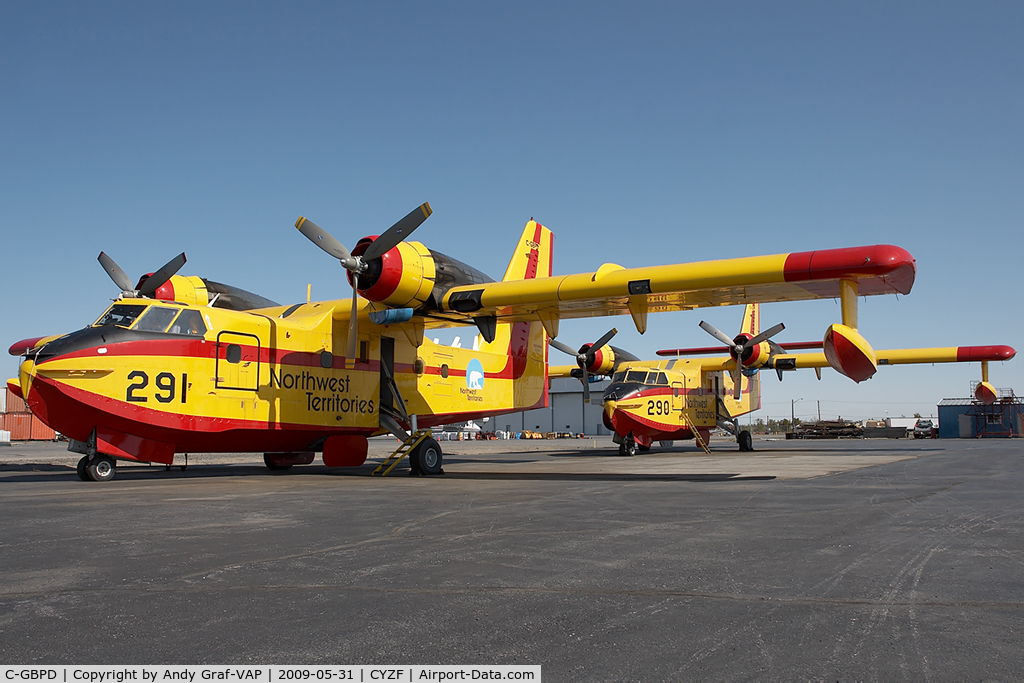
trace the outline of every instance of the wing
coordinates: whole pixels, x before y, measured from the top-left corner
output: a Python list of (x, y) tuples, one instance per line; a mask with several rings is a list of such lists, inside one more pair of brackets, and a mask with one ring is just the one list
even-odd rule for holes
[(613, 264), (606, 264), (595, 272), (524, 280), (512, 280), (454, 287), (446, 292), (439, 307), (441, 315), (475, 317), (494, 315), (503, 320), (534, 320), (545, 317), (573, 318), (632, 313), (635, 320), (649, 312), (677, 311), (705, 307), (760, 302), (790, 301), (840, 297), (840, 281), (855, 281), (859, 296), (910, 293), (916, 273), (915, 260), (905, 249), (891, 245), (870, 246), (627, 269)]
[[(1004, 345), (990, 345), (988, 346), (969, 346), (875, 350), (878, 365), (924, 364), (990, 361), (1007, 361), (1012, 359), (1016, 352), (1013, 347)], [(763, 369), (781, 366), (788, 370), (793, 369), (824, 368), (830, 366), (824, 352), (773, 354), (770, 364), (766, 365)], [(730, 370), (734, 367), (734, 360), (728, 355), (715, 356), (689, 359), (690, 363), (698, 364), (703, 372)]]
[[(1002, 345), (991, 345), (989, 346), (971, 346), (875, 350), (878, 365), (922, 364), (991, 361), (1006, 361), (1012, 359), (1016, 353), (1013, 347)], [(788, 360), (795, 362), (795, 368), (819, 368), (828, 367), (829, 363), (822, 351), (815, 353), (781, 354), (772, 357), (772, 363)]]
[(549, 378), (565, 378), (572, 377), (575, 370), (577, 373), (581, 372), (579, 367), (574, 364), (570, 365), (549, 365), (548, 370), (548, 374)]

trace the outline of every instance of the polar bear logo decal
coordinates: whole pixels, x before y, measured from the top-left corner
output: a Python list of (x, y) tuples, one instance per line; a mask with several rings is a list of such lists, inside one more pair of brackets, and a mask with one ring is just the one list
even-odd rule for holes
[(466, 376), (467, 388), (473, 390), (482, 390), (484, 386), (484, 373), (482, 365), (479, 360), (474, 358), (468, 364)]

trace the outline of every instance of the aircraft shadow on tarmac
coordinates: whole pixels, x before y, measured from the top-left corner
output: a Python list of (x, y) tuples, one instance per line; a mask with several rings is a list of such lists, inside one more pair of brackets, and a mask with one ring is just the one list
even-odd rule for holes
[(707, 482), (705, 483), (732, 481), (764, 481), (777, 479), (775, 475), (751, 476), (744, 476), (734, 473), (686, 474), (597, 473), (567, 473), (563, 472), (549, 473), (525, 472), (520, 473), (502, 472), (459, 472), (445, 475), (448, 479), (502, 481), (536, 480), (545, 481), (580, 481), (659, 482)]
[[(118, 468), (117, 479), (110, 484), (116, 487), (118, 481), (158, 481), (248, 476), (279, 478), (314, 476), (368, 477), (375, 467), (375, 463), (359, 468), (328, 468), (321, 466), (298, 467), (288, 472), (271, 472), (261, 465), (215, 464), (207, 465), (191, 465), (184, 472), (176, 465), (169, 471), (162, 467), (122, 466)], [(736, 473), (671, 474), (532, 472), (448, 472), (439, 479), (494, 481), (560, 481), (685, 482), (764, 481), (777, 479), (774, 475), (754, 476), (742, 476)], [(0, 483), (59, 482), (78, 479), (74, 467), (58, 465), (0, 465)], [(390, 478), (404, 478), (409, 476), (409, 470), (402, 468), (391, 472)], [(486, 463), (481, 460), (464, 460), (463, 463)], [(498, 462), (532, 462), (507, 460)]]
[[(813, 454), (829, 454), (840, 456), (851, 454), (867, 454), (888, 455), (895, 451), (919, 453), (941, 452), (946, 449), (935, 447), (921, 447), (907, 448), (900, 444), (886, 444), (886, 447), (852, 447), (844, 446), (840, 448), (789, 448), (783, 447), (777, 448), (755, 449), (746, 455), (770, 455), (783, 454), (790, 455)], [(716, 451), (712, 449), (712, 455), (726, 455), (731, 451)]]

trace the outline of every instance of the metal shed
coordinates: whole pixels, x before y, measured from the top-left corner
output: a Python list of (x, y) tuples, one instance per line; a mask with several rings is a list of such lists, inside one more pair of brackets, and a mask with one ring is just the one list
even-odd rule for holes
[(939, 424), (939, 438), (1020, 437), (1024, 432), (1024, 399), (1010, 395), (1001, 397), (997, 402), (991, 405), (986, 405), (970, 398), (945, 398), (938, 404)]

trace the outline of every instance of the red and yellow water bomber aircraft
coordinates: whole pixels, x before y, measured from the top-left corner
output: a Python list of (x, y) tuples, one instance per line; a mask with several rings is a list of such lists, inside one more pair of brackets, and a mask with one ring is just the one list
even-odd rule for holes
[[(362, 238), (351, 251), (311, 221), (300, 217), (297, 229), (346, 268), (353, 291), (350, 299), (278, 305), (242, 290), (208, 280), (176, 274), (185, 261), (184, 254), (135, 285), (105, 253), (99, 259), (122, 292), (91, 326), (67, 334), (22, 340), (9, 349), (22, 358), (18, 378), (8, 381), (39, 419), (71, 439), (70, 449), (81, 453), (79, 476), (100, 482), (114, 477), (117, 460), (171, 464), (177, 452), (262, 452), (271, 470), (312, 462), (317, 452), (330, 467), (359, 466), (366, 460), (368, 436), (390, 432), (408, 443), (412, 472), (426, 475), (442, 473), (442, 448), (425, 430), (435, 426), (548, 405), (548, 339), (557, 336), (560, 319), (629, 313), (639, 333), (646, 331), (648, 313), (738, 304), (842, 297), (845, 325), (832, 325), (826, 338), (828, 363), (856, 379), (876, 362), (870, 346), (848, 323), (859, 296), (910, 292), (916, 267), (910, 254), (897, 246), (881, 245), (635, 268), (606, 264), (591, 273), (552, 275), (552, 231), (531, 219), (518, 239), (503, 278), (497, 282), (474, 268), (407, 238), (432, 213), (424, 203), (382, 234)], [(427, 328), (474, 326), (483, 340), (475, 350), (442, 346), (423, 337)]]
[[(694, 439), (706, 452), (711, 430), (720, 425), (735, 434), (741, 451), (752, 450), (752, 434), (740, 428), (737, 418), (761, 408), (760, 370), (773, 368), (781, 381), (784, 372), (813, 367), (819, 376), (823, 367), (831, 367), (859, 382), (873, 376), (878, 366), (962, 362), (981, 362), (982, 380), (976, 387), (976, 399), (985, 404), (995, 403), (997, 392), (988, 381), (988, 362), (1011, 360), (1016, 350), (1004, 345), (879, 350), (865, 348), (863, 338), (851, 337), (849, 331), (856, 328), (856, 318), (847, 311), (845, 326), (830, 325), (823, 342), (776, 343), (771, 339), (785, 328), (781, 323), (761, 332), (759, 303), (746, 305), (739, 333), (733, 339), (704, 321), (699, 326), (720, 341), (724, 346), (660, 350), (657, 355), (675, 357), (670, 360), (642, 360), (608, 343), (616, 330), (576, 351), (552, 339), (551, 345), (577, 358), (577, 365), (550, 366), (550, 376), (577, 376), (584, 382), (584, 401), (589, 399), (588, 377), (606, 375), (612, 379), (602, 395), (603, 418), (623, 456), (649, 449), (654, 442)], [(794, 352), (805, 349), (823, 349), (819, 351)]]

